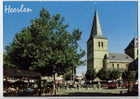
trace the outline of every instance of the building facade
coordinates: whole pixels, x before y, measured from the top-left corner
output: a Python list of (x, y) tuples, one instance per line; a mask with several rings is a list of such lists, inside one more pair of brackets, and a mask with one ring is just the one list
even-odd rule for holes
[(125, 49), (125, 53), (110, 53), (108, 50), (108, 41), (107, 37), (103, 36), (103, 35), (102, 31), (98, 14), (98, 13), (96, 10), (93, 22), (91, 31), (90, 36), (87, 42), (87, 71), (91, 71), (89, 70), (93, 69), (97, 72), (104, 67), (108, 68), (109, 69), (119, 69), (123, 71), (128, 69), (128, 65), (136, 59), (137, 59), (138, 55), (138, 41), (137, 37), (134, 38)]
[(102, 32), (99, 20), (98, 14), (99, 13), (95, 12), (94, 21), (93, 19), (93, 24), (90, 37), (88, 41), (87, 42), (87, 66), (90, 67), (86, 69), (90, 69), (93, 68), (97, 70), (97, 71), (101, 69), (103, 65), (103, 60), (106, 55), (108, 55), (108, 39), (102, 35)]

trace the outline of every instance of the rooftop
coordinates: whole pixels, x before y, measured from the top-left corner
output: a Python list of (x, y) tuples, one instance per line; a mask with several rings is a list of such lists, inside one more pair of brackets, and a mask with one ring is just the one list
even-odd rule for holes
[(131, 57), (126, 54), (122, 53), (109, 53), (109, 57), (107, 58), (111, 61), (109, 62), (132, 62), (133, 60)]

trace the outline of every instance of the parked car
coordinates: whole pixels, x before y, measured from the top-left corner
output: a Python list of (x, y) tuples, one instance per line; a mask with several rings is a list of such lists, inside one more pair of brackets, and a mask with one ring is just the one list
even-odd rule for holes
[(101, 87), (104, 88), (108, 88), (108, 84), (101, 84)]
[(120, 87), (124, 88), (128, 88), (129, 86), (133, 86), (135, 84), (131, 82), (125, 82), (121, 84)]
[(108, 82), (106, 81), (101, 81), (101, 87), (104, 88), (108, 88)]
[(107, 84), (108, 88), (112, 88), (111, 89), (113, 88), (117, 88), (118, 87), (118, 83), (116, 82), (111, 82)]

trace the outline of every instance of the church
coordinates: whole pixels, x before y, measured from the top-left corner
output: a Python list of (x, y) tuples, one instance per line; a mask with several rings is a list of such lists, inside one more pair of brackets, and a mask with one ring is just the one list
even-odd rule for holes
[(89, 70), (93, 69), (97, 72), (104, 67), (106, 67), (108, 69), (118, 69), (123, 71), (128, 70), (128, 68), (129, 64), (134, 62), (138, 57), (138, 37), (134, 37), (132, 40), (124, 50), (125, 53), (110, 53), (108, 50), (108, 42), (109, 42), (107, 37), (103, 36), (102, 29), (100, 23), (100, 22), (97, 10), (95, 13), (93, 22), (91, 31), (90, 36), (87, 42), (87, 71), (91, 71)]

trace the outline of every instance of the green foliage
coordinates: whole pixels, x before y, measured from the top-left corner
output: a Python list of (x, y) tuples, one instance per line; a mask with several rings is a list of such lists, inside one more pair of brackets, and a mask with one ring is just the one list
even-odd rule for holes
[[(40, 72), (45, 75), (52, 75), (54, 72), (59, 74), (63, 74), (68, 71), (72, 69), (73, 65), (75, 67), (80, 65), (84, 63), (81, 59), (85, 54), (85, 53), (79, 46), (78, 42), (80, 39), (82, 34), (79, 29), (76, 29), (71, 32), (67, 31), (68, 24), (64, 24), (64, 18), (59, 14), (52, 16), (50, 14), (46, 9), (42, 9), (40, 12), (40, 16), (32, 21), (31, 25), (23, 29), (23, 30), (16, 34), (15, 38), (11, 44), (12, 45), (7, 46), (5, 57), (7, 61), (4, 63), (8, 63), (19, 68), (28, 69), (32, 69)], [(6, 64), (3, 66), (7, 66)]]
[(106, 68), (103, 68), (98, 72), (97, 76), (102, 80), (109, 80), (110, 78), (111, 71), (107, 70)]
[(72, 78), (72, 74), (73, 76), (72, 71), (68, 71), (70, 72), (66, 72), (64, 75), (64, 79), (67, 80), (71, 80)]
[(4, 59), (3, 63), (5, 67), (4, 66), (4, 70), (6, 68), (10, 68), (10, 67), (14, 68), (15, 66), (13, 63), (12, 65), (10, 61), (12, 60), (11, 57), (9, 57), (4, 51), (3, 59), (4, 57), (3, 61)]
[(123, 80), (129, 81), (133, 81), (137, 80), (137, 72), (135, 71), (126, 71), (124, 72), (123, 72), (122, 76)]
[(86, 72), (85, 76), (87, 80), (94, 80), (96, 77), (96, 73), (94, 69), (92, 70), (90, 70)]
[(118, 79), (121, 75), (121, 73), (118, 69), (114, 69), (111, 71), (110, 78), (114, 80)]

